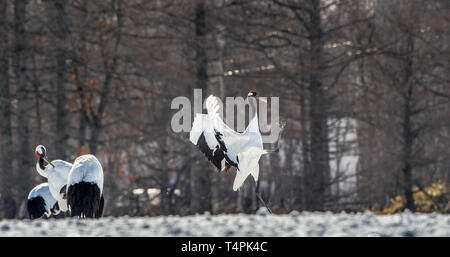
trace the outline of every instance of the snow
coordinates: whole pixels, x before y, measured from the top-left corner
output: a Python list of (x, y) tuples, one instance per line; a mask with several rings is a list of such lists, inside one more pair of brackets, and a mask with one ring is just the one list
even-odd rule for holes
[(402, 237), (407, 236), (430, 236), (434, 237), (441, 236), (450, 237), (450, 215), (436, 214), (417, 214), (408, 212), (392, 215), (376, 215), (370, 212), (351, 214), (342, 213), (334, 214), (330, 212), (300, 212), (294, 211), (286, 215), (273, 215), (261, 209), (254, 215), (241, 214), (225, 215), (212, 215), (208, 213), (190, 216), (130, 217), (126, 216), (120, 217), (106, 217), (96, 220), (82, 220), (75, 218), (36, 220), (0, 220), (0, 236), (57, 236), (69, 237), (84, 236), (88, 237), (107, 236), (119, 237), (136, 236), (193, 236), (197, 237), (226, 236), (258, 237), (263, 236), (287, 237), (296, 236), (311, 236), (315, 237), (328, 236), (338, 237), (343, 236), (359, 237), (386, 236)]

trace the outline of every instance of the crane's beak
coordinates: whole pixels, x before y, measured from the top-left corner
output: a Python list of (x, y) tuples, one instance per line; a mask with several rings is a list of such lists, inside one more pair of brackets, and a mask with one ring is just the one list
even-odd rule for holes
[(44, 161), (45, 161), (54, 168), (55, 167), (52, 163), (48, 161), (46, 157), (42, 157)]

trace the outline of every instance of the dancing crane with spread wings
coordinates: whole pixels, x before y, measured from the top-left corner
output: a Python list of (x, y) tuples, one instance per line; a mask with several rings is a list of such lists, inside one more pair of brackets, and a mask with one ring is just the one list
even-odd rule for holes
[(248, 93), (247, 99), (249, 103), (251, 118), (248, 126), (243, 133), (238, 133), (225, 124), (219, 115), (219, 110), (220, 106), (216, 97), (211, 94), (206, 100), (206, 104), (207, 114), (196, 114), (190, 134), (190, 141), (199, 148), (213, 165), (220, 171), (226, 171), (231, 167), (236, 167), (237, 171), (232, 190), (236, 191), (241, 187), (248, 176), (251, 175), (257, 183), (259, 175), (259, 160), (262, 155), (268, 153), (263, 148), (262, 137), (259, 128), (257, 110), (257, 93), (252, 90)]

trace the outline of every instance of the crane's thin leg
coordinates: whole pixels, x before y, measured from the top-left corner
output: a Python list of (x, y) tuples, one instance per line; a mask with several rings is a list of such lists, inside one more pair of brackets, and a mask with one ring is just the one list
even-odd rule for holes
[(271, 215), (272, 213), (270, 209), (266, 204), (260, 195), (258, 191), (259, 191), (259, 183), (255, 182), (256, 186), (255, 191), (255, 193), (258, 198), (269, 212)]

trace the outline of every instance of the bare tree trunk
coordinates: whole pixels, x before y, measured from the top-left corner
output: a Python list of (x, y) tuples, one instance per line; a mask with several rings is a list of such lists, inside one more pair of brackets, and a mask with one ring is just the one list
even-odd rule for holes
[[(195, 8), (195, 20), (196, 52), (196, 59), (197, 71), (196, 75), (197, 81), (197, 86), (200, 86), (202, 90), (202, 98), (204, 101), (208, 88), (207, 60), (206, 49), (206, 10), (204, 2), (200, 1)], [(194, 169), (191, 173), (191, 179), (195, 185), (192, 189), (191, 211), (195, 213), (202, 213), (206, 211), (211, 212), (212, 207), (211, 200), (211, 170), (209, 166), (199, 165), (198, 169)]]
[[(305, 184), (306, 182), (305, 176), (309, 175), (311, 159), (310, 154), (310, 137), (308, 124), (308, 120), (309, 115), (308, 111), (308, 105), (306, 101), (308, 97), (307, 93), (308, 93), (307, 89), (303, 86), (300, 90), (300, 113), (301, 135), (301, 141), (302, 161), (303, 165), (302, 178), (302, 193), (300, 196), (297, 196), (300, 202), (301, 209), (305, 209), (307, 193), (305, 192), (310, 188), (307, 188)], [(302, 85), (306, 84), (304, 63), (301, 59), (300, 61), (302, 69), (301, 74), (301, 79)]]
[(36, 61), (36, 56), (34, 53), (31, 57), (31, 59), (32, 67), (33, 71), (31, 76), (33, 81), (32, 83), (34, 88), (34, 95), (35, 101), (34, 105), (35, 110), (37, 131), (36, 132), (38, 136), (37, 137), (38, 142), (42, 142), (42, 126), (41, 105), (41, 95), (39, 91), (40, 89), (41, 84), (37, 74), (37, 69), (38, 65)]
[(29, 139), (28, 108), (26, 73), (27, 71), (26, 65), (25, 42), (25, 24), (26, 8), (27, 0), (18, 0), (14, 2), (14, 44), (13, 65), (16, 82), (17, 108), (17, 114), (18, 120), (17, 124), (18, 128), (18, 147), (17, 151), (18, 161), (18, 171), (16, 179), (18, 187), (17, 199), (22, 202), (26, 200), (26, 196), (29, 191), (29, 183), (32, 167), (31, 159), (33, 156), (30, 147)]
[(167, 138), (163, 138), (159, 143), (161, 147), (160, 159), (161, 167), (161, 171), (158, 172), (160, 173), (158, 177), (158, 178), (160, 182), (160, 201), (161, 215), (167, 215), (169, 212), (170, 199), (168, 196), (169, 181), (168, 172), (168, 164), (169, 160), (168, 155), (170, 154), (168, 148), (168, 142)]
[(322, 84), (321, 64), (323, 52), (323, 42), (321, 24), (321, 20), (320, 1), (314, 0), (312, 9), (310, 27), (310, 40), (311, 54), (310, 61), (311, 65), (310, 82), (310, 127), (311, 165), (307, 173), (305, 180), (307, 187), (305, 190), (307, 195), (306, 200), (306, 205), (308, 210), (315, 210), (320, 211), (324, 209), (325, 191), (325, 180), (329, 171), (328, 141), (327, 120), (327, 99)]
[[(78, 141), (78, 147), (82, 147), (86, 144), (87, 130), (89, 119), (88, 113), (89, 109), (87, 96), (85, 90), (85, 82), (87, 77), (87, 68), (86, 61), (77, 56), (73, 63), (73, 67), (74, 73), (76, 77), (76, 88), (78, 95), (80, 99), (80, 105), (79, 118), (78, 116), (79, 122), (78, 133), (77, 137)], [(82, 54), (85, 50), (84, 45), (81, 49)], [(84, 41), (83, 37), (81, 40)], [(81, 43), (84, 44), (84, 42)]]
[(89, 142), (90, 150), (93, 155), (97, 152), (100, 141), (100, 136), (103, 129), (103, 116), (107, 107), (109, 103), (110, 94), (111, 90), (111, 85), (113, 80), (113, 76), (117, 69), (119, 57), (119, 48), (122, 38), (123, 17), (124, 13), (122, 8), (123, 0), (118, 0), (114, 5), (114, 9), (117, 19), (117, 34), (115, 40), (114, 48), (112, 51), (113, 56), (110, 58), (108, 58), (106, 51), (102, 51), (102, 56), (104, 67), (105, 73), (105, 77), (103, 83), (102, 89), (100, 93), (100, 102), (97, 109), (96, 114), (93, 119), (90, 123), (91, 127), (91, 136)]
[(408, 45), (408, 51), (409, 55), (405, 61), (405, 78), (404, 82), (406, 86), (407, 90), (404, 99), (404, 106), (403, 133), (403, 158), (404, 192), (406, 200), (406, 208), (412, 211), (416, 211), (416, 207), (414, 202), (412, 189), (413, 185), (413, 181), (412, 174), (413, 164), (411, 163), (413, 159), (413, 155), (412, 151), (414, 142), (417, 136), (413, 130), (412, 117), (412, 110), (411, 110), (413, 90), (414, 86), (410, 81), (413, 72), (412, 67), (413, 63), (412, 58), (414, 47), (414, 43), (412, 38), (409, 34), (407, 43)]
[[(415, 206), (412, 189), (413, 185), (412, 172), (412, 163), (411, 165), (412, 157), (412, 147), (414, 139), (413, 133), (411, 125), (411, 118), (410, 114), (411, 112), (410, 108), (410, 104), (408, 100), (406, 100), (405, 103), (404, 117), (403, 132), (403, 155), (404, 157), (403, 162), (404, 188), (404, 192), (406, 200), (406, 208), (412, 211), (415, 211)], [(411, 91), (411, 86), (408, 90)]]
[[(87, 101), (88, 101), (85, 91), (85, 84), (87, 80), (88, 76), (88, 72), (87, 61), (84, 57), (86, 53), (86, 34), (85, 30), (82, 30), (78, 32), (79, 34), (79, 47), (75, 49), (74, 59), (72, 63), (72, 71), (75, 78), (75, 82), (76, 88), (80, 101), (80, 109), (78, 119), (78, 136), (77, 134), (78, 148), (82, 147), (86, 144), (87, 130), (87, 126), (89, 121)], [(83, 19), (88, 19), (87, 10), (87, 1), (81, 1), (80, 4), (80, 9), (83, 10)]]
[(1, 137), (0, 146), (0, 206), (2, 210), (0, 216), (9, 219), (14, 218), (16, 211), (16, 207), (12, 192), (10, 189), (13, 183), (12, 174), (14, 175), (11, 156), (9, 152), (12, 141), (11, 118), (11, 101), (8, 70), (9, 72), (8, 55), (8, 33), (7, 10), (7, 5), (8, 1), (0, 1), (0, 38), (3, 38), (0, 41), (0, 110), (1, 120), (0, 133)]
[(205, 6), (204, 2), (200, 1), (196, 6), (195, 11), (195, 25), (196, 47), (196, 55), (197, 73), (196, 78), (197, 76), (197, 84), (202, 90), (202, 99), (205, 99), (208, 81), (207, 67), (206, 44), (206, 13)]
[(66, 55), (66, 39), (69, 32), (68, 29), (68, 25), (65, 2), (64, 0), (52, 1), (57, 12), (56, 17), (57, 28), (56, 31), (57, 44), (56, 63), (57, 63), (56, 72), (56, 140), (55, 144), (56, 158), (67, 159), (67, 155), (66, 153), (68, 146), (68, 142), (69, 136), (67, 130), (67, 118), (66, 101), (67, 103), (66, 94), (66, 88), (65, 90), (67, 68), (66, 63), (67, 56)]
[(213, 94), (223, 99), (225, 96), (225, 88), (223, 76), (224, 72), (223, 67), (223, 51), (225, 44), (225, 39), (222, 34), (221, 30), (224, 28), (218, 24), (215, 28), (216, 32), (212, 34), (209, 40), (214, 44), (211, 48), (212, 51), (209, 51), (207, 65), (208, 63), (208, 75), (207, 73), (208, 81), (208, 85), (209, 93)]
[[(207, 34), (207, 42), (211, 43), (211, 47), (208, 47), (207, 55), (208, 71), (207, 73), (208, 77), (208, 94), (213, 94), (219, 98), (224, 99), (226, 94), (225, 91), (225, 86), (223, 76), (224, 72), (223, 65), (223, 52), (225, 45), (225, 39), (223, 33), (224, 26), (215, 23), (214, 28), (214, 32)], [(227, 178), (223, 176), (216, 176), (210, 173), (211, 187), (211, 202), (217, 203), (222, 201), (225, 197), (220, 194), (224, 189), (224, 180)]]

